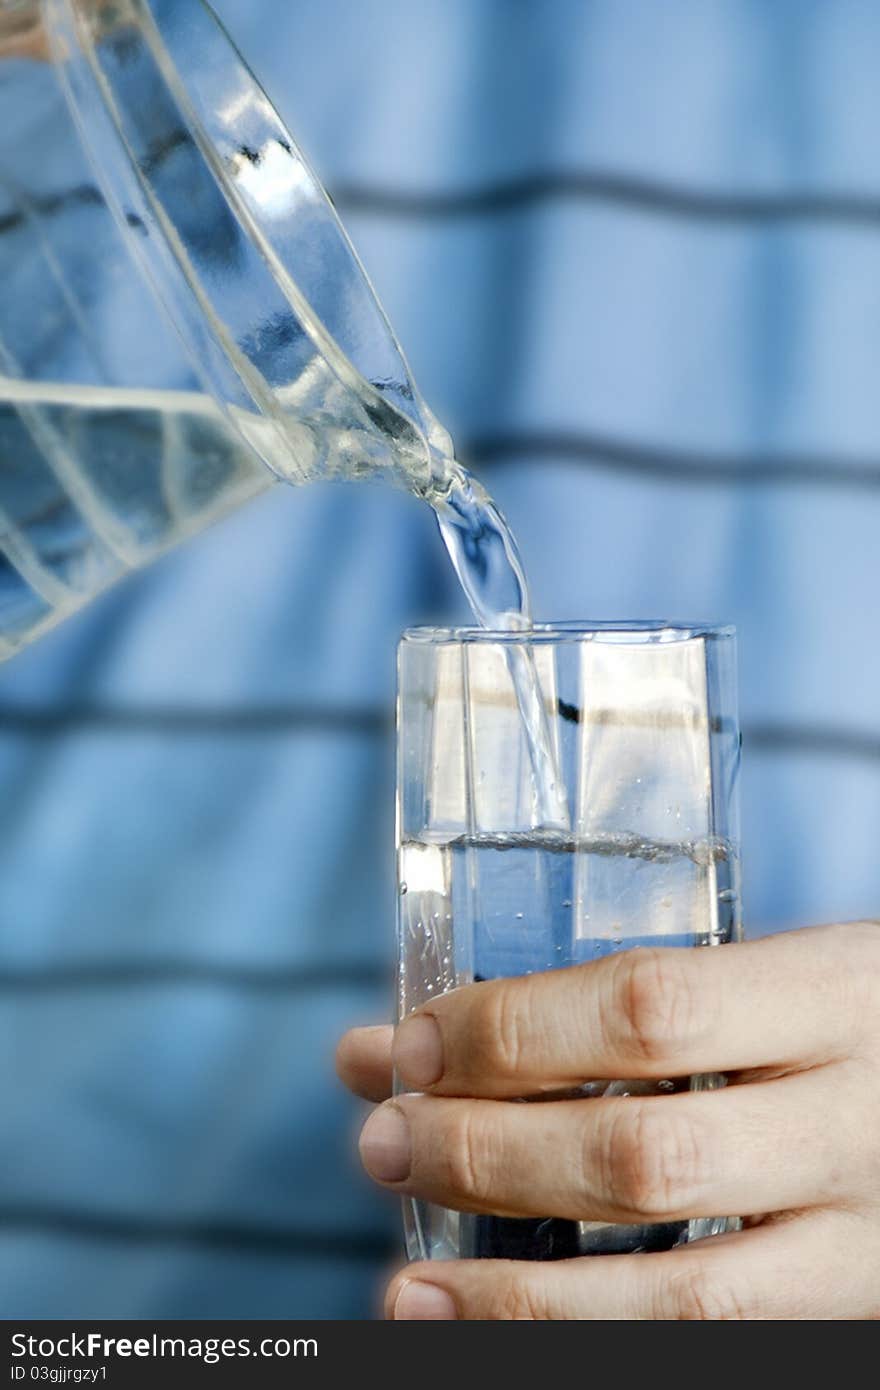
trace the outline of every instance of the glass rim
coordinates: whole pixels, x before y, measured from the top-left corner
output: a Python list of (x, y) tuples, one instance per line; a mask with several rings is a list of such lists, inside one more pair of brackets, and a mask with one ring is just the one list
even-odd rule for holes
[(735, 639), (736, 629), (733, 624), (693, 623), (656, 619), (652, 620), (564, 620), (547, 623), (536, 623), (527, 628), (494, 630), (475, 626), (459, 627), (419, 626), (406, 629), (401, 636), (399, 645), (489, 644), (526, 645), (543, 644), (554, 645), (592, 641), (605, 642), (616, 645), (682, 642), (699, 639), (712, 641)]

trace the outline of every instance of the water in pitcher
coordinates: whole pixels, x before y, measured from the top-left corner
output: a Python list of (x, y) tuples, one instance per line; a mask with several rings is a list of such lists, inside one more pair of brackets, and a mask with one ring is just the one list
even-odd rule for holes
[(0, 655), (8, 655), (75, 611), (126, 571), (138, 567), (263, 488), (270, 476), (207, 398), (197, 393), (120, 390), (0, 380)]
[[(227, 418), (201, 393), (27, 383), (0, 375), (0, 640), (7, 650), (27, 642), (83, 604), (124, 571), (138, 567), (264, 488), (272, 477)], [(451, 459), (437, 457), (430, 485), (414, 474), (409, 484), (434, 507), (446, 545), (477, 622), (494, 627), (527, 626), (530, 619), (528, 592), (515, 544), (500, 514), (479, 483)], [(271, 427), (258, 416), (238, 412), (235, 424), (267, 454), (273, 451)], [(333, 440), (323, 440), (322, 477), (352, 475), (340, 449), (337, 466), (328, 458)], [(292, 472), (292, 463), (275, 444), (272, 464), (278, 477)], [(397, 454), (397, 475), (406, 478), (406, 456)]]
[[(263, 417), (239, 410), (226, 417), (204, 393), (28, 383), (12, 377), (0, 377), (0, 656), (8, 655), (75, 611), (127, 570), (139, 567), (264, 488), (276, 477), (309, 481), (308, 449), (296, 453)], [(516, 546), (504, 519), (481, 485), (451, 457), (434, 453), (429, 480), (390, 430), (383, 438), (377, 428), (376, 448), (386, 450), (394, 466), (388, 471), (433, 506), (449, 555), (478, 624), (503, 629), (527, 627), (531, 619), (527, 586)], [(560, 824), (548, 729), (528, 651), (512, 649), (508, 657), (532, 755), (538, 824)], [(358, 477), (361, 463), (347, 430), (328, 428), (319, 443), (320, 477)], [(271, 472), (256, 454), (272, 463)]]
[[(428, 998), (463, 983), (524, 974), (588, 962), (636, 946), (692, 947), (724, 944), (736, 935), (735, 853), (726, 841), (710, 837), (694, 842), (658, 842), (615, 833), (590, 839), (552, 830), (501, 834), (468, 834), (446, 839), (434, 834), (406, 842), (401, 849), (402, 981), (422, 981), (422, 996)], [(497, 1257), (549, 1260), (584, 1254), (663, 1249), (728, 1228), (725, 1219), (620, 1226), (537, 1217), (516, 1219), (457, 1213), (414, 1200), (408, 1214), (411, 1253), (421, 1258)], [(723, 1083), (718, 1076), (703, 1076), (646, 1082), (586, 1081), (570, 1094), (583, 1098), (659, 1095), (685, 1089), (708, 1089)], [(553, 1097), (522, 1097), (533, 1102)]]

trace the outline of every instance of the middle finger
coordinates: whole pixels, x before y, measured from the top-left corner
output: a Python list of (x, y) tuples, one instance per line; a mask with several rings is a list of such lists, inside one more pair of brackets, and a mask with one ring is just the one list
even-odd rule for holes
[[(391, 1189), (461, 1210), (488, 1212), (504, 1216), (537, 1216), (629, 1222), (747, 1214), (829, 1204), (842, 1197), (842, 1170), (858, 1180), (859, 1154), (865, 1144), (844, 1101), (829, 1115), (828, 1093), (845, 1098), (846, 1086), (829, 1087), (827, 1077), (806, 1073), (764, 1083), (662, 1097), (593, 1099), (525, 1103), (404, 1095), (379, 1107), (368, 1119), (361, 1137), (361, 1154), (368, 1173)], [(844, 1149), (848, 1154), (847, 1166), (839, 1162)]]

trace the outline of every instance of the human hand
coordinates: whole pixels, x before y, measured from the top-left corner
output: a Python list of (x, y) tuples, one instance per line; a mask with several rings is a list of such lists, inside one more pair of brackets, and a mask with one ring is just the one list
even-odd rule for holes
[[(385, 1309), (392, 1318), (529, 1319), (880, 1319), (880, 922), (802, 930), (725, 948), (635, 950), (583, 966), (462, 987), (423, 1006), (398, 1027), (392, 1055), (400, 1080), (415, 1091), (379, 1105), (366, 1121), (360, 1143), (364, 1166), (384, 1188), (458, 1209), (504, 1215), (640, 1223), (726, 1215), (748, 1217), (745, 1229), (656, 1254), (594, 1256), (549, 1263), (484, 1260), (427, 1262), (408, 1266), (390, 1284)], [(732, 1084), (718, 1090), (643, 1097), (549, 1100), (538, 1106), (512, 1103), (518, 1097), (568, 1089), (590, 1078), (660, 1078), (726, 1071)], [(357, 1094), (378, 1102), (391, 1093), (392, 1029), (371, 1028), (346, 1033), (336, 1054), (340, 1076)]]

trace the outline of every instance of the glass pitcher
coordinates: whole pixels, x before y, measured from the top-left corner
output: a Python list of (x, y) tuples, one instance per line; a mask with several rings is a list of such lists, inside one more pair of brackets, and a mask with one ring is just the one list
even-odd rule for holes
[(114, 581), (279, 479), (291, 482), (386, 473), (418, 493), (429, 494), (451, 458), (451, 441), (424, 406), (390, 326), (326, 193), (211, 9), (200, 0), (0, 0), (0, 658), (39, 635)]

